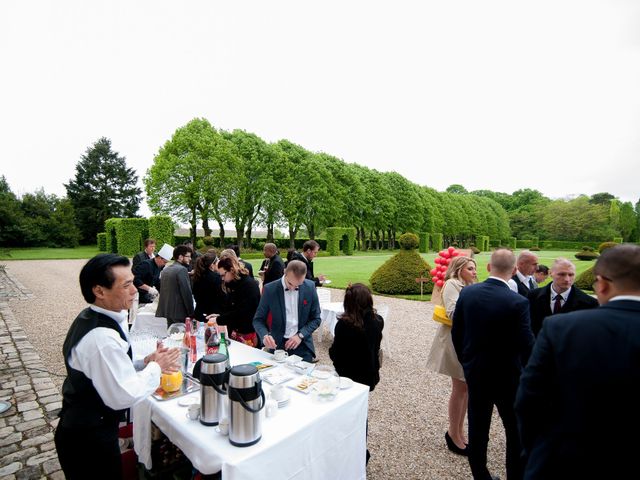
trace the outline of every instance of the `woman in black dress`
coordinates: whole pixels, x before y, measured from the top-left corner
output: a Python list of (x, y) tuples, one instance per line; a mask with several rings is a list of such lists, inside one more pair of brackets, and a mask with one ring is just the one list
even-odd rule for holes
[[(373, 299), (369, 289), (365, 284), (358, 283), (348, 287), (345, 292), (344, 303), (344, 312), (340, 317), (335, 328), (334, 342), (328, 351), (338, 375), (350, 378), (355, 381), (369, 386), (372, 392), (380, 379), (379, 373), (380, 365), (380, 347), (384, 325), (382, 317), (378, 315), (373, 307)], [(370, 455), (368, 449), (366, 457), (368, 462)]]
[(219, 325), (227, 325), (230, 337), (233, 339), (254, 347), (258, 345), (257, 336), (253, 327), (253, 319), (260, 300), (260, 294), (258, 282), (248, 274), (247, 269), (239, 263), (235, 256), (225, 256), (218, 261), (217, 268), (223, 281), (227, 296), (222, 308), (221, 314), (216, 320)]
[(195, 312), (195, 318), (199, 321), (205, 321), (206, 316), (213, 313), (220, 313), (224, 297), (222, 289), (222, 280), (216, 269), (218, 258), (215, 253), (207, 253), (198, 257), (194, 271), (192, 289), (194, 298), (196, 303)]

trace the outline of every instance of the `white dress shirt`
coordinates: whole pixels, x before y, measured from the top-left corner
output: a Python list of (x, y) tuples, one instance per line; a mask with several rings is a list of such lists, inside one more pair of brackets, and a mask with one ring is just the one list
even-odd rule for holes
[(288, 339), (296, 335), (298, 331), (298, 301), (299, 293), (298, 289), (289, 290), (284, 275), (281, 279), (284, 289), (284, 299), (286, 314), (286, 319), (284, 337)]
[[(120, 410), (128, 408), (147, 397), (157, 389), (160, 383), (161, 368), (156, 362), (150, 362), (142, 371), (137, 372), (127, 353), (130, 346), (128, 341), (123, 341), (118, 332), (110, 328), (97, 327), (86, 334), (71, 351), (68, 361), (70, 367), (83, 373), (91, 380), (98, 393), (106, 405), (115, 410)], [(90, 309), (108, 316), (117, 322), (128, 340), (127, 311), (115, 312), (91, 305)]]
[(550, 290), (551, 288), (550, 303), (551, 311), (553, 314), (555, 301), (557, 296), (560, 295), (562, 299), (561, 302), (561, 307), (564, 306), (573, 287), (572, 287), (568, 289), (564, 292), (560, 294), (557, 293), (554, 289), (552, 285), (551, 284)]
[(519, 270), (516, 270), (516, 274), (520, 281), (525, 285), (527, 289), (531, 289), (530, 280), (533, 284), (534, 288), (537, 288), (537, 284), (531, 275), (527, 276), (523, 275)]

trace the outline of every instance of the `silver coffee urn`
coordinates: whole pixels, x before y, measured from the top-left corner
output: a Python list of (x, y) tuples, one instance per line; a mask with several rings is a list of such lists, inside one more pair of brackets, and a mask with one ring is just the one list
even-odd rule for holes
[(257, 367), (247, 364), (234, 366), (229, 372), (228, 391), (230, 413), (229, 440), (232, 445), (242, 447), (253, 445), (261, 439), (261, 418), (260, 411), (265, 407), (265, 397)]
[(200, 373), (201, 393), (201, 398), (200, 421), (203, 425), (211, 426), (215, 426), (219, 424), (219, 420), (225, 416), (225, 406), (227, 395), (226, 386), (229, 371), (228, 362), (228, 356), (221, 354), (216, 353), (205, 355), (202, 360)]

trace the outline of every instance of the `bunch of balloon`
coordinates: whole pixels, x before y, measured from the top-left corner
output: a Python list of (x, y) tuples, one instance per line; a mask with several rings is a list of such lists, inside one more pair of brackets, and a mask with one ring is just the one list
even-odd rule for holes
[(432, 295), (432, 302), (437, 303), (440, 301), (441, 291), (444, 284), (446, 271), (452, 258), (453, 258), (462, 254), (453, 247), (448, 247), (448, 249), (441, 250), (438, 255), (434, 260), (435, 266), (430, 272), (434, 287)]

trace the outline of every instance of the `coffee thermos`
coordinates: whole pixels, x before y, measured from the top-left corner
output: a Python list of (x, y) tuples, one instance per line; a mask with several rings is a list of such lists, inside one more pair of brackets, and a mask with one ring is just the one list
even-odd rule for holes
[(216, 353), (205, 355), (202, 360), (200, 373), (201, 393), (200, 421), (203, 425), (212, 426), (216, 426), (225, 415), (225, 405), (227, 392), (225, 388), (229, 372), (228, 356), (221, 354)]
[(261, 439), (261, 418), (260, 411), (265, 407), (265, 396), (258, 370), (254, 365), (246, 364), (233, 367), (229, 373), (227, 390), (228, 394), (230, 413), (229, 440), (232, 445), (242, 447), (253, 445)]

